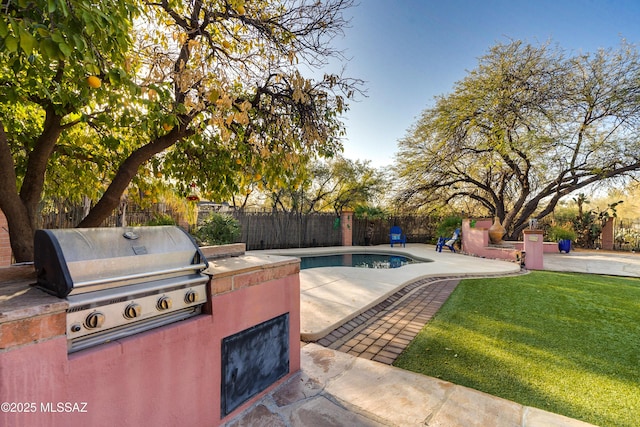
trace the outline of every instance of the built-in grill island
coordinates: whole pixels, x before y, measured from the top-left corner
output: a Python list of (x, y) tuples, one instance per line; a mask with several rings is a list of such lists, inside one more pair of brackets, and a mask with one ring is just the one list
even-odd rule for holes
[(207, 261), (195, 242), (184, 230), (174, 226), (155, 226), (151, 227), (60, 229), (36, 230), (34, 262), (38, 288), (68, 301), (67, 326), (68, 351), (73, 352), (198, 315), (207, 301), (207, 283), (210, 277), (202, 272), (207, 268)]
[(68, 427), (133, 425), (214, 427), (228, 424), (278, 385), (293, 379), (301, 367), (299, 258), (246, 251), (243, 243), (198, 248), (187, 234), (176, 228), (131, 228), (40, 230), (36, 237), (37, 265), (23, 264), (0, 268), (0, 396), (13, 410), (0, 411), (0, 426), (63, 426)]

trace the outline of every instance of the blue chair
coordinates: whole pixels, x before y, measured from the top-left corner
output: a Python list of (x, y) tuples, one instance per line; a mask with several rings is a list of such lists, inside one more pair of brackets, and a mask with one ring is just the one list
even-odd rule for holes
[(392, 248), (395, 242), (396, 243), (401, 243), (404, 248), (406, 245), (406, 235), (403, 234), (402, 231), (401, 227), (397, 226), (393, 226), (390, 230), (390, 243)]
[(459, 228), (454, 231), (454, 232), (451, 238), (447, 240), (443, 237), (440, 237), (436, 245), (436, 251), (441, 252), (442, 252), (442, 248), (445, 247), (449, 248), (452, 252), (456, 252), (454, 245), (459, 238), (460, 234), (460, 230)]

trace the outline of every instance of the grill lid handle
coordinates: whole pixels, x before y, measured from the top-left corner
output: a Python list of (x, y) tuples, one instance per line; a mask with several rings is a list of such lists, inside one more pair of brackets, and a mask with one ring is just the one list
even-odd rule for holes
[(128, 231), (123, 234), (123, 235), (126, 239), (133, 240), (137, 240), (139, 237), (139, 235), (133, 231)]

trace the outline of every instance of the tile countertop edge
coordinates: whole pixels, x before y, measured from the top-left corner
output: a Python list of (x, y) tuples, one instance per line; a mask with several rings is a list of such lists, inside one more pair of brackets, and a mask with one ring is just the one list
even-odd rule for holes
[(260, 254), (247, 254), (241, 256), (229, 258), (215, 259), (210, 261), (208, 269), (203, 272), (211, 275), (214, 279), (256, 271), (280, 267), (295, 264), (299, 264), (299, 258), (287, 256)]
[(5, 323), (43, 315), (56, 314), (56, 313), (65, 312), (68, 307), (67, 301), (48, 294), (34, 286), (36, 282), (36, 276), (32, 265), (18, 265), (5, 268), (0, 268), (0, 323)]

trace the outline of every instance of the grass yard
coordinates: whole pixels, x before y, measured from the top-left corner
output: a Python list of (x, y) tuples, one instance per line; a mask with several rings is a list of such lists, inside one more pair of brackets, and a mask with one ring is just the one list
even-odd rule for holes
[(568, 273), (533, 272), (526, 275), (508, 278), (463, 280), (435, 317), (420, 333), (394, 364), (398, 367), (473, 388), (529, 406), (535, 407), (602, 426), (637, 427), (640, 422), (640, 279)]

